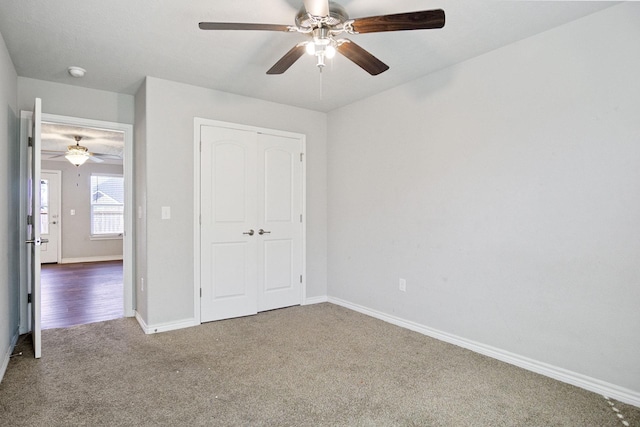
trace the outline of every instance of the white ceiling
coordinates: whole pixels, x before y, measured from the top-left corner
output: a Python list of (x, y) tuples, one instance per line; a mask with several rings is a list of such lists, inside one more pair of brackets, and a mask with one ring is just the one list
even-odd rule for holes
[[(390, 70), (376, 77), (371, 76), (343, 57), (337, 56), (320, 75), (312, 57), (306, 55), (281, 76), (269, 76), (264, 74), (277, 60), (305, 36), (295, 33), (236, 31), (202, 31), (197, 27), (200, 21), (269, 23), (291, 25), (302, 0), (240, 0), (226, 1), (198, 0), (180, 1), (158, 0), (0, 0), (0, 29), (19, 76), (134, 95), (146, 75), (321, 111), (328, 111), (584, 16), (615, 4), (611, 2), (581, 1), (399, 0), (341, 0), (351, 18), (441, 8), (445, 10), (447, 20), (444, 29), (358, 35), (349, 37), (390, 66)], [(88, 69), (84, 79), (74, 79), (68, 75), (67, 68), (73, 65)]]
[(122, 164), (124, 151), (124, 132), (118, 131), (83, 127), (54, 123), (43, 122), (41, 134), (42, 160), (67, 161), (63, 155), (67, 150), (68, 146), (76, 145), (75, 136), (80, 137), (79, 145), (86, 147), (93, 156), (99, 158), (102, 162), (114, 164)]

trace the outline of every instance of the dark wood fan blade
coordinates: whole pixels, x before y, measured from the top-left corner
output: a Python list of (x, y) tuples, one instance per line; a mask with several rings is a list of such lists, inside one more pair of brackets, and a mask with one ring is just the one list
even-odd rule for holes
[(373, 76), (380, 74), (389, 69), (389, 66), (384, 63), (363, 48), (351, 41), (345, 38), (344, 42), (337, 47), (337, 51)]
[(305, 10), (310, 14), (314, 16), (324, 17), (329, 15), (330, 10), (329, 7), (329, 0), (304, 0)]
[(442, 9), (431, 10), (369, 17), (356, 19), (353, 24), (354, 31), (361, 33), (370, 33), (379, 32), (442, 28), (445, 24), (445, 13)]
[(304, 44), (300, 45), (297, 45), (288, 52), (272, 67), (267, 72), (267, 74), (272, 75), (282, 74), (290, 68), (305, 52), (305, 48)]
[(203, 30), (247, 30), (270, 31), (281, 31), (288, 32), (290, 27), (286, 25), (270, 24), (242, 23), (213, 22), (212, 22), (199, 22), (199, 28)]

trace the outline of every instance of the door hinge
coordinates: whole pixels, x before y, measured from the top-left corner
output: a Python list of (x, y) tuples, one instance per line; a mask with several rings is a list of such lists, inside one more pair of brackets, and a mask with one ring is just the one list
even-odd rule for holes
[(303, 276), (301, 275), (300, 275), (300, 282), (301, 284), (303, 280)]
[(300, 223), (304, 222), (303, 221), (303, 216), (304, 215), (300, 214)]
[(31, 147), (33, 146), (33, 139), (32, 137), (28, 137), (28, 146)]
[(300, 162), (304, 161), (303, 160), (303, 157), (304, 153), (300, 153)]
[(200, 288), (200, 298), (202, 298), (202, 288)]
[(27, 303), (31, 303), (32, 301), (32, 295), (30, 292), (27, 296)]
[(33, 225), (33, 216), (31, 215), (27, 215), (27, 225)]

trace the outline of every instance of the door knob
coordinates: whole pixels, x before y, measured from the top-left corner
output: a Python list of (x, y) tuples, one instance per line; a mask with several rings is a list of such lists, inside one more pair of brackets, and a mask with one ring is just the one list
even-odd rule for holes
[(247, 232), (243, 232), (244, 236), (245, 235), (253, 236), (254, 235), (254, 231), (255, 230), (251, 229)]
[(271, 231), (266, 231), (262, 229), (261, 228), (258, 232), (259, 235), (267, 234), (271, 234)]

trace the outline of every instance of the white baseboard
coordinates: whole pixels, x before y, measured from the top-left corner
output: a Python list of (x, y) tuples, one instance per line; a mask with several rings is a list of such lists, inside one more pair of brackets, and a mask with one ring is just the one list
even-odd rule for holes
[(200, 325), (200, 322), (193, 319), (189, 319), (177, 322), (166, 323), (154, 325), (147, 325), (144, 320), (136, 310), (135, 317), (141, 327), (146, 334), (152, 334), (164, 332), (196, 326)]
[(61, 258), (61, 264), (76, 263), (100, 262), (106, 261), (110, 261), (123, 260), (123, 255), (109, 255), (105, 256), (95, 256), (91, 257), (71, 258)]
[(9, 346), (7, 350), (2, 358), (0, 365), (0, 383), (3, 378), (9, 363), (11, 356), (16, 345), (19, 337), (19, 328), (16, 328), (15, 332), (12, 338)]
[(329, 297), (328, 302), (341, 306), (404, 328), (408, 329), (439, 340), (450, 343), (522, 368), (608, 397), (640, 408), (640, 392), (635, 391), (542, 362), (538, 361), (500, 349), (450, 334), (410, 321), (337, 298)]
[(328, 302), (328, 297), (326, 296), (318, 296), (320, 297), (315, 297), (305, 298), (304, 302), (302, 304), (303, 306), (316, 304)]

